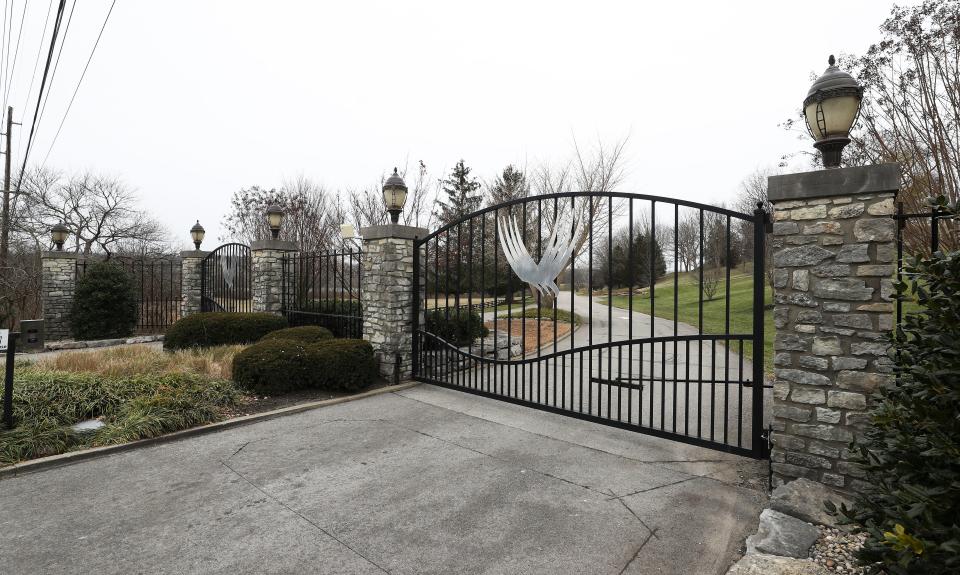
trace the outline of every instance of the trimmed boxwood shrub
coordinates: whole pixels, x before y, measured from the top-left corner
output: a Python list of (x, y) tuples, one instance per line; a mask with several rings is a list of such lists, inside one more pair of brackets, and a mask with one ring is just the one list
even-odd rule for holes
[(450, 310), (448, 318), (446, 309), (425, 312), (425, 330), (456, 346), (464, 346), (481, 337), (485, 337), (490, 331), (484, 326), (482, 318), (478, 313), (460, 310), (458, 315), (457, 310)]
[(309, 343), (280, 339), (275, 339), (260, 342), (241, 351), (233, 359), (233, 378), (237, 384), (254, 392), (270, 394), (305, 389), (317, 389), (335, 391), (355, 391), (371, 385), (377, 377), (377, 368), (372, 347), (368, 341), (353, 339), (330, 339), (314, 343)]
[(268, 333), (288, 327), (285, 317), (267, 313), (249, 313), (205, 312), (191, 315), (176, 322), (166, 331), (163, 348), (172, 350), (189, 348), (252, 343), (256, 342)]
[(76, 283), (74, 300), (70, 320), (72, 334), (76, 340), (84, 340), (126, 337), (132, 335), (138, 321), (138, 306), (136, 288), (130, 275), (114, 262), (104, 261), (91, 264), (83, 275)]
[(260, 341), (283, 340), (291, 340), (306, 343), (314, 343), (325, 340), (330, 339), (334, 337), (330, 330), (319, 326), (299, 326), (279, 330), (271, 332), (263, 336)]

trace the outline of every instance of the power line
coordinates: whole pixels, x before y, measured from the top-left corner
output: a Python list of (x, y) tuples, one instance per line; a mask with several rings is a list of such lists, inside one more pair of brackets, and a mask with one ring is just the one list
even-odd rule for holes
[(8, 101), (17, 61), (18, 57), (20, 41), (22, 34), (23, 26), (27, 7), (27, 3), (25, 1), (22, 13), (14, 54), (13, 63), (11, 67), (8, 81), (4, 97), (4, 108), (6, 108)]
[[(50, 13), (51, 13), (54, 0), (50, 0), (43, 29), (38, 47), (38, 51), (36, 56), (35, 63), (31, 77), (31, 81), (24, 104), (20, 122), (21, 126), (24, 121), (33, 87), (37, 73), (37, 69), (42, 51), (46, 30), (48, 26)], [(23, 130), (20, 130), (17, 147), (18, 155), (22, 144)]]
[(60, 133), (82, 82), (93, 57), (116, 2), (116, 0), (113, 0), (106, 16), (103, 24), (93, 47), (67, 107), (59, 125), (56, 133), (41, 164), (41, 169), (45, 164)]
[(6, 67), (2, 65), (5, 60), (7, 41), (7, 14), (10, 0), (5, 0), (3, 9), (2, 40), (0, 40), (0, 66), (2, 66), (2, 84), (6, 85), (7, 81), (6, 76)]
[(38, 118), (40, 107), (44, 92), (56, 42), (62, 20), (63, 13), (65, 8), (66, 0), (60, 0), (56, 16), (49, 49), (41, 84), (38, 95), (37, 102), (26, 149), (23, 160), (20, 174), (17, 180), (17, 192), (19, 192), (32, 145), (33, 140)]
[(39, 112), (39, 117), (37, 120), (37, 125), (42, 120), (53, 84), (59, 65), (59, 61), (63, 51), (72, 20), (73, 13), (76, 6), (76, 0), (73, 1), (64, 32), (60, 44), (56, 59), (54, 63), (53, 69), (50, 75), (50, 83), (47, 89), (46, 95), (44, 97), (43, 104)]

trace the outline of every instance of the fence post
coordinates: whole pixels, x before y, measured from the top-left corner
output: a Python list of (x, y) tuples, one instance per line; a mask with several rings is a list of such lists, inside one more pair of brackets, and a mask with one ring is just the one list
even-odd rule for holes
[(864, 430), (872, 391), (893, 382), (887, 336), (893, 325), (893, 283), (896, 254), (895, 240), (894, 197), (900, 186), (900, 169), (897, 164), (832, 169), (769, 177), (768, 193), (774, 208), (773, 249), (775, 346), (771, 462), (775, 486), (801, 476), (849, 493), (863, 488), (861, 471), (851, 462), (847, 444)]
[(290, 241), (276, 240), (257, 240), (251, 243), (251, 267), (252, 277), (251, 281), (253, 305), (253, 312), (265, 312), (279, 314), (283, 313), (283, 259), (292, 255), (298, 251), (296, 244)]
[(181, 263), (181, 298), (180, 319), (201, 311), (202, 289), (201, 263), (210, 252), (199, 250), (180, 251)]
[(415, 304), (413, 291), (414, 279), (414, 244), (416, 239), (425, 237), (428, 233), (427, 229), (392, 224), (364, 228), (360, 231), (363, 239), (361, 300), (363, 320), (363, 338), (371, 343), (377, 356), (381, 375), (387, 378), (393, 378), (396, 372), (401, 380), (409, 378), (412, 372), (413, 348), (414, 310), (420, 307)]
[(47, 340), (53, 341), (71, 338), (70, 318), (76, 283), (76, 265), (78, 258), (78, 254), (69, 252), (57, 251), (50, 251), (41, 253), (42, 274), (41, 279), (41, 300), (44, 323), (44, 328)]

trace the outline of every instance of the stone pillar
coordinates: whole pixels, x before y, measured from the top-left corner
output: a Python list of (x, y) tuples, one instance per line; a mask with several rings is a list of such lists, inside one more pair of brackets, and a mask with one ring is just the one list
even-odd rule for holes
[(45, 333), (48, 342), (71, 338), (70, 317), (75, 291), (77, 254), (59, 251), (41, 253), (42, 274), (41, 281), (41, 299)]
[(859, 469), (848, 461), (847, 444), (864, 429), (872, 391), (892, 381), (887, 335), (893, 326), (893, 282), (896, 262), (894, 199), (900, 185), (900, 170), (896, 163), (769, 177), (768, 192), (774, 208), (773, 238), (775, 349), (772, 469), (776, 486), (801, 476), (849, 493), (861, 488)]
[(283, 273), (282, 258), (286, 255), (291, 255), (297, 251), (297, 247), (294, 242), (281, 240), (259, 240), (251, 243), (252, 291), (253, 303), (252, 308), (254, 312), (264, 312), (281, 314), (283, 305), (283, 295), (282, 291)]
[(201, 311), (202, 288), (201, 265), (203, 260), (210, 252), (198, 250), (180, 251), (181, 263), (181, 296), (180, 319)]
[(427, 229), (396, 225), (382, 225), (361, 229), (363, 240), (361, 295), (363, 322), (363, 338), (371, 343), (377, 356), (381, 375), (392, 379), (395, 370), (396, 354), (400, 354), (400, 379), (409, 378), (412, 371), (413, 314), (414, 303), (413, 284), (414, 272), (413, 268), (414, 240), (428, 235)]

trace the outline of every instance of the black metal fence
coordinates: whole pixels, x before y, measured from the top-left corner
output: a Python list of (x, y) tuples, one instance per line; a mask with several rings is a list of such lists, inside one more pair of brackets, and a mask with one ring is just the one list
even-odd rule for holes
[[(926, 256), (941, 250), (953, 250), (960, 249), (960, 221), (937, 209), (922, 212), (906, 213), (904, 204), (898, 202), (895, 217), (897, 223), (896, 252), (896, 277), (898, 281), (904, 279), (904, 267), (909, 258)], [(896, 317), (897, 325), (901, 322), (904, 313), (913, 309), (912, 302), (896, 299)]]
[[(753, 457), (768, 455), (764, 431), (764, 352), (765, 242), (767, 214), (758, 209), (753, 215), (670, 198), (605, 192), (583, 192), (535, 196), (488, 207), (445, 226), (415, 244), (414, 379), (632, 430)], [(585, 270), (586, 287), (576, 290)], [(419, 312), (425, 312), (426, 325), (419, 325)]]
[(306, 325), (318, 325), (330, 329), (336, 337), (358, 338), (362, 336), (362, 313), (360, 299), (362, 276), (361, 252), (357, 250), (344, 250), (290, 255), (283, 258), (282, 303), (283, 312), (291, 326)]
[[(173, 257), (160, 258), (115, 256), (109, 259), (129, 274), (136, 288), (138, 301), (138, 317), (137, 332), (141, 334), (150, 334), (161, 333), (180, 318), (181, 290), (181, 263), (179, 258)], [(75, 279), (82, 277), (93, 262), (103, 259), (77, 259), (75, 266)]]
[(252, 260), (250, 246), (238, 243), (228, 243), (220, 246), (208, 254), (201, 262), (201, 312), (249, 312), (253, 311), (252, 288)]

